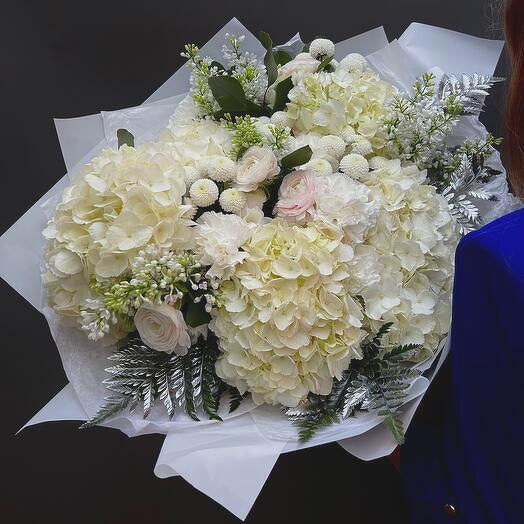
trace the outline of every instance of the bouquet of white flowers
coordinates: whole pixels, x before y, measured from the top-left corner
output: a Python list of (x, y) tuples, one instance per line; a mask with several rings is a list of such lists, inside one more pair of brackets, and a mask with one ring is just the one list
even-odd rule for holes
[[(83, 428), (102, 423), (136, 434), (158, 430), (173, 438), (158, 473), (164, 476), (176, 470), (243, 518), (281, 451), (366, 434), (383, 420), (397, 443), (403, 443), (405, 406), (425, 392), (438, 354), (449, 330), (454, 251), (460, 236), (507, 209), (510, 201), (495, 147), (500, 141), (483, 130), (476, 120), (495, 78), (489, 72), (417, 71), (409, 70), (409, 36), (363, 57), (356, 39), (338, 47), (323, 37), (304, 45), (299, 38), (276, 48), (268, 34), (261, 32), (258, 44), (246, 31), (234, 34), (223, 30), (222, 58), (207, 55), (192, 43), (183, 50), (191, 73), (189, 94), (134, 110), (103, 114), (108, 147), (99, 148), (47, 201), (43, 271), (47, 316), (85, 420)], [(197, 451), (232, 447), (244, 453), (257, 447), (251, 492), (240, 502), (200, 479), (194, 469), (221, 467), (231, 456), (215, 463)], [(187, 463), (194, 452), (201, 459)]]

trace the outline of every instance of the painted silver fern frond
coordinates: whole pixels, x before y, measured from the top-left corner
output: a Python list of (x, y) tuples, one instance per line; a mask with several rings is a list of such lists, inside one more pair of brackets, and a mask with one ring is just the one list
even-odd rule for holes
[(217, 413), (220, 397), (225, 388), (222, 382), (215, 373), (215, 362), (218, 355), (218, 350), (212, 337), (206, 341), (201, 338), (189, 349), (187, 355), (168, 354), (152, 350), (142, 342), (138, 336), (132, 336), (122, 347), (107, 358), (116, 363), (105, 370), (111, 376), (103, 381), (104, 386), (115, 395), (106, 398), (104, 404), (92, 418), (80, 427), (87, 428), (102, 422), (127, 408), (132, 414), (141, 403), (143, 407), (143, 419), (147, 418), (154, 406), (157, 399), (161, 400), (169, 418), (174, 416), (176, 409), (181, 408), (193, 419), (198, 421), (197, 411), (201, 410), (211, 419), (221, 420)]
[(295, 408), (284, 409), (285, 413), (295, 426), (299, 427), (299, 439), (308, 440), (320, 429), (350, 417), (360, 410), (375, 411), (391, 430), (399, 443), (403, 443), (403, 430), (402, 423), (397, 413), (398, 408), (403, 404), (412, 381), (421, 374), (410, 360), (420, 347), (413, 345), (397, 347), (384, 354), (381, 341), (391, 328), (391, 324), (385, 324), (377, 334), (362, 346), (363, 356), (362, 360), (353, 362), (351, 367), (342, 374), (341, 380), (335, 380), (331, 392), (325, 396), (313, 394)]
[(452, 96), (456, 102), (462, 105), (464, 114), (477, 115), (481, 112), (484, 105), (485, 97), (489, 95), (489, 91), (495, 83), (504, 80), (502, 79), (488, 75), (472, 74), (470, 75), (464, 74), (459, 77), (452, 75), (444, 75), (439, 83), (438, 95), (441, 101), (446, 101)]
[(444, 188), (441, 194), (448, 202), (449, 209), (459, 226), (462, 234), (468, 233), (476, 229), (482, 225), (482, 218), (478, 207), (474, 200), (491, 200), (496, 196), (485, 188), (485, 181), (491, 177), (491, 173), (486, 169), (480, 165), (475, 165), (474, 161), (467, 154), (463, 154), (458, 167), (450, 176), (448, 185)]

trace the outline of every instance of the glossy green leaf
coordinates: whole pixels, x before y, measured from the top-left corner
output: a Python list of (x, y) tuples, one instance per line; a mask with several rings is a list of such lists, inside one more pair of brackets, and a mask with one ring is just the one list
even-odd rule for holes
[(287, 103), (289, 101), (288, 96), (289, 92), (293, 87), (293, 83), (290, 77), (280, 82), (276, 85), (275, 92), (275, 100), (273, 106), (273, 112), (284, 110)]
[(266, 68), (268, 79), (268, 86), (270, 86), (276, 81), (278, 72), (277, 71), (277, 64), (274, 57), (273, 50), (273, 44), (272, 40), (268, 34), (264, 31), (260, 31), (259, 35), (259, 39), (262, 44), (266, 50), (266, 53), (264, 57), (264, 64)]
[(282, 168), (287, 169), (292, 169), (298, 166), (304, 165), (311, 159), (312, 155), (312, 151), (309, 145), (303, 147), (298, 149), (286, 156), (282, 158), (281, 163)]
[(290, 56), (287, 52), (280, 50), (278, 50), (273, 53), (275, 61), (279, 67), (291, 61), (292, 59), (291, 54)]
[(242, 86), (238, 80), (229, 76), (213, 76), (208, 79), (208, 83), (213, 95), (213, 96), (223, 111), (227, 113), (232, 113), (245, 111), (247, 106), (247, 100)]
[(128, 131), (127, 129), (121, 128), (117, 130), (117, 134), (118, 148), (120, 148), (124, 144), (129, 146), (130, 147), (134, 147), (134, 138), (133, 134)]

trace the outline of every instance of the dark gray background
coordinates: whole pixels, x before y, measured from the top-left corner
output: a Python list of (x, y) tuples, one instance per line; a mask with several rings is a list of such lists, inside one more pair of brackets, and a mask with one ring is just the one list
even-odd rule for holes
[[(66, 172), (51, 118), (77, 116), (139, 104), (181, 65), (180, 50), (185, 42), (204, 43), (234, 15), (255, 34), (262, 29), (269, 32), (275, 42), (282, 42), (298, 30), (306, 42), (319, 34), (338, 41), (383, 24), (390, 38), (398, 37), (411, 21), (429, 23), (483, 37), (501, 37), (497, 3), (478, 0), (360, 0), (304, 2), (286, 0), (228, 1), (144, 1), (0, 0), (0, 196), (0, 232), (4, 231)], [(79, 432), (76, 423), (54, 423), (33, 427), (14, 437), (14, 433), (67, 382), (44, 318), (2, 281), (0, 285), (1, 409), (0, 474), (4, 484), (0, 494), (0, 523), (144, 523), (239, 522), (235, 517), (180, 479), (159, 480), (153, 476), (153, 467), (162, 442), (161, 435), (129, 439), (117, 431), (100, 428)], [(246, 522), (253, 523), (276, 523), (353, 521), (361, 524), (407, 522), (400, 478), (385, 460), (363, 464), (335, 444), (281, 456)], [(500, 132), (500, 115), (504, 86), (497, 86), (484, 118), (490, 129)], [(424, 401), (426, 416), (432, 408), (431, 399)], [(503, 64), (498, 73), (504, 76)]]

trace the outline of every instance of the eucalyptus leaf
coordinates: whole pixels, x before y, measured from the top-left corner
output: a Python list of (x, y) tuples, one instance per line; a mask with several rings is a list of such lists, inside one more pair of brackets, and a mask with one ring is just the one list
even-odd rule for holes
[(208, 83), (214, 98), (225, 113), (245, 112), (247, 108), (247, 100), (242, 86), (238, 80), (230, 76), (213, 76), (208, 79)]
[(293, 87), (293, 83), (291, 78), (287, 78), (276, 85), (275, 92), (275, 100), (273, 106), (273, 112), (284, 110), (289, 99), (288, 96), (289, 92)]
[(298, 166), (304, 165), (311, 159), (312, 155), (312, 151), (309, 144), (294, 151), (286, 156), (282, 158), (281, 163), (282, 168), (287, 169), (292, 169)]
[(130, 147), (134, 147), (134, 137), (132, 133), (130, 133), (127, 129), (121, 128), (117, 130), (118, 149), (119, 148), (123, 146), (124, 144)]

